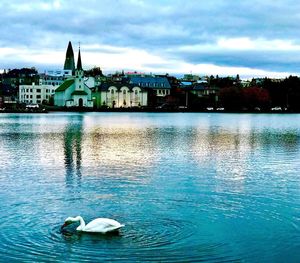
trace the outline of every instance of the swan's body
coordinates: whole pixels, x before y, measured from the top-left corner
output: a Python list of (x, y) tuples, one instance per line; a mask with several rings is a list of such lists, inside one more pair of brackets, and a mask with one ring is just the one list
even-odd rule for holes
[(65, 226), (80, 221), (80, 225), (75, 229), (78, 231), (94, 233), (100, 233), (104, 234), (106, 233), (115, 231), (125, 226), (112, 219), (104, 218), (98, 218), (93, 220), (89, 223), (86, 226), (85, 222), (81, 216), (76, 216), (78, 217), (68, 217), (65, 221), (64, 225), (63, 224), (62, 228)]

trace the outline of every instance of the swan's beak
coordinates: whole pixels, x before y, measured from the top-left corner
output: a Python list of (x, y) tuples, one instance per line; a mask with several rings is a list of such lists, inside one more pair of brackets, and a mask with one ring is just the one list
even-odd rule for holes
[(69, 224), (65, 223), (61, 226), (61, 230)]

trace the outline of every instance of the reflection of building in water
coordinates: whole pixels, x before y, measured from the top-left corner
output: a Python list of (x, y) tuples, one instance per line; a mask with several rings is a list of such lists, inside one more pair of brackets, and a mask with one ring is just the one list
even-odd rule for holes
[(146, 130), (137, 123), (130, 123), (130, 119), (119, 118), (116, 114), (116, 119), (113, 117), (104, 117), (99, 120), (98, 125), (94, 125), (98, 120), (85, 114), (84, 119), (84, 128), (85, 136), (82, 145), (83, 149), (82, 153), (82, 157), (84, 161), (84, 166), (89, 172), (84, 174), (84, 176), (94, 176), (98, 177), (105, 176), (105, 177), (125, 179), (137, 181), (144, 180), (149, 180), (149, 178), (145, 178), (146, 171), (150, 169), (157, 160), (155, 148), (155, 134), (152, 134), (150, 130)]
[(81, 151), (82, 151), (81, 147), (82, 141), (82, 125), (81, 121), (79, 125), (78, 123), (68, 125), (64, 134), (64, 157), (66, 173), (66, 182), (67, 186), (71, 186), (75, 183), (79, 184), (81, 179), (81, 168), (82, 156)]

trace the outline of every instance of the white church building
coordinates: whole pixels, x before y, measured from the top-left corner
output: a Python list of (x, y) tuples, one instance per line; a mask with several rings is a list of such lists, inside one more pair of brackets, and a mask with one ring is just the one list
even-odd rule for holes
[[(86, 85), (84, 77), (84, 72), (82, 68), (80, 49), (78, 55), (77, 66), (75, 70), (74, 69), (74, 57), (71, 42), (69, 44), (66, 56), (65, 69), (69, 69), (75, 71), (75, 75), (67, 79), (55, 90), (54, 99), (54, 106), (79, 107), (93, 107), (92, 93), (89, 87)], [(73, 59), (73, 64), (69, 64)]]

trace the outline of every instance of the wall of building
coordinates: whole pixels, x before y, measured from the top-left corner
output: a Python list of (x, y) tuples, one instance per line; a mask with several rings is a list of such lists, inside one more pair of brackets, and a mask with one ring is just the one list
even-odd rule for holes
[(148, 100), (147, 92), (143, 90), (142, 91), (140, 87), (133, 87), (131, 91), (128, 86), (124, 86), (119, 89), (118, 88), (114, 86), (110, 86), (107, 90), (99, 92), (101, 93), (100, 98), (96, 95), (93, 97), (97, 98), (97, 101), (101, 100), (101, 106), (105, 105), (111, 108), (121, 108), (119, 107), (125, 108), (134, 107), (147, 106)]
[(45, 101), (49, 102), (51, 96), (54, 96), (55, 88), (56, 90), (57, 86), (49, 85), (35, 85), (34, 83), (31, 85), (20, 85), (19, 88), (19, 102), (29, 104), (39, 104)]

